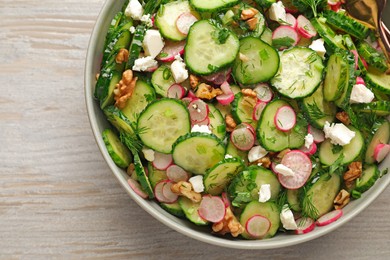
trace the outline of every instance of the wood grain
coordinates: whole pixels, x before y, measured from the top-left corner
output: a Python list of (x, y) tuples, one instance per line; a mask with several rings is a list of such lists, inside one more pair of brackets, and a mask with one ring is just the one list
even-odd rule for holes
[(282, 249), (257, 251), (248, 251), (220, 248), (190, 239), (168, 228), (147, 214), (131, 200), (115, 179), (100, 154), (91, 132), (84, 103), (83, 76), (84, 61), (89, 37), (96, 18), (103, 4), (103, 0), (33, 0), (0, 0), (0, 259), (42, 259), (53, 258), (76, 259), (225, 259), (229, 258), (312, 259), (387, 259), (390, 254), (390, 189), (386, 190), (371, 206), (352, 221), (331, 234), (307, 243)]

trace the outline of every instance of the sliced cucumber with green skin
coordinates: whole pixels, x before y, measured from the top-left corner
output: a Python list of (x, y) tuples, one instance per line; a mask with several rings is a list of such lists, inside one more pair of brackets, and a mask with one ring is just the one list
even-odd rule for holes
[(322, 84), (311, 96), (307, 97), (302, 100), (302, 109), (307, 116), (309, 123), (316, 127), (322, 129), (327, 121), (331, 123), (335, 120), (336, 110), (336, 106), (332, 103), (324, 100), (323, 89)]
[(185, 39), (188, 35), (183, 34), (177, 29), (176, 22), (179, 16), (184, 13), (190, 13), (199, 19), (200, 17), (198, 13), (192, 9), (188, 1), (175, 1), (161, 5), (155, 17), (155, 23), (159, 30), (162, 35), (166, 38), (175, 41), (180, 41)]
[(267, 28), (265, 28), (260, 38), (260, 39), (266, 43), (271, 46), (272, 44), (272, 33), (271, 29)]
[(358, 112), (367, 113), (371, 113), (375, 114), (379, 116), (386, 116), (390, 115), (390, 101), (375, 101), (377, 102), (365, 103), (357, 104), (353, 105), (353, 109)]
[(347, 61), (348, 67), (347, 65), (348, 71), (346, 75), (346, 86), (343, 90), (340, 97), (334, 101), (335, 105), (345, 110), (349, 107), (350, 103), (350, 97), (353, 86), (356, 84), (355, 65), (355, 61), (354, 57), (352, 53), (347, 53), (346, 51), (345, 55), (345, 59), (343, 60)]
[(157, 168), (153, 167), (152, 163), (148, 163), (148, 175), (150, 183), (153, 189), (154, 189), (157, 184), (158, 183), (163, 180), (168, 180), (168, 178), (166, 172), (166, 171), (155, 169)]
[(147, 176), (138, 153), (136, 153), (132, 156), (134, 156), (134, 160), (135, 172), (137, 176), (137, 178), (144, 192), (145, 191), (148, 195), (151, 200), (152, 199), (154, 198), (154, 193), (152, 187), (148, 178), (148, 176)]
[[(113, 36), (110, 42), (108, 43), (106, 48), (103, 53), (102, 63), (104, 63), (114, 52), (119, 50), (122, 49), (128, 49), (130, 45), (131, 39), (131, 34), (129, 30), (128, 29), (126, 30), (121, 30), (116, 34), (118, 35)], [(133, 25), (132, 21), (130, 21), (127, 27), (129, 28)]]
[(374, 151), (377, 145), (382, 143), (383, 144), (389, 143), (390, 139), (390, 123), (386, 120), (382, 121), (384, 122), (379, 123), (379, 125), (375, 126), (374, 133), (374, 134), (367, 147), (366, 153), (365, 156), (365, 162), (371, 164), (375, 162), (374, 155)]
[(362, 193), (370, 189), (375, 183), (378, 178), (379, 178), (380, 172), (377, 166), (378, 165), (372, 165), (365, 167), (365, 168), (362, 173), (361, 177), (358, 178), (356, 182), (355, 190), (361, 193)]
[(108, 152), (114, 162), (117, 166), (121, 168), (125, 168), (129, 166), (129, 165), (132, 161), (132, 157), (130, 152), (120, 141), (117, 135), (110, 129), (107, 129), (103, 131), (102, 136)]
[(326, 22), (334, 27), (347, 33), (357, 38), (362, 40), (366, 38), (369, 31), (369, 29), (365, 26), (354, 19), (347, 16), (343, 13), (329, 10), (325, 10), (322, 14), (326, 18)]
[[(106, 106), (111, 105), (114, 103), (114, 91), (116, 84), (118, 84), (122, 77), (122, 75), (120, 71), (117, 71), (115, 70), (110, 73), (109, 74), (106, 83), (108, 85), (104, 86), (104, 93), (100, 100), (100, 105), (103, 110)], [(105, 77), (104, 75), (101, 77)]]
[(281, 53), (279, 70), (276, 75), (272, 78), (271, 83), (280, 94), (293, 99), (298, 98), (302, 98), (311, 95), (317, 89), (321, 82), (324, 66), (321, 57), (314, 51), (305, 47), (295, 47)]
[(378, 90), (379, 90), (384, 93), (389, 95), (390, 93), (390, 75), (385, 74), (375, 70), (369, 68), (368, 70), (365, 78), (367, 85)]
[(318, 17), (310, 20), (312, 24), (318, 33), (321, 38), (323, 38), (326, 45), (329, 48), (333, 51), (337, 50), (338, 49), (345, 49), (345, 47), (343, 44), (342, 37), (341, 35), (337, 35), (326, 23), (326, 19), (322, 17)]
[(358, 67), (362, 74), (364, 75), (367, 71), (364, 63), (363, 62), (361, 58), (358, 54), (357, 49), (350, 35), (346, 34), (342, 36), (343, 38), (344, 43), (348, 50), (352, 52), (358, 56)]
[(106, 116), (108, 121), (120, 132), (128, 133), (129, 134), (133, 134), (134, 130), (131, 123), (128, 119), (117, 107), (113, 106), (107, 106), (103, 111)]
[(239, 47), (239, 41), (236, 35), (230, 31), (219, 26), (210, 20), (202, 20), (193, 24), (190, 29), (187, 40), (187, 43), (185, 47), (185, 55), (184, 59), (187, 66), (191, 71), (200, 75), (208, 75), (224, 68), (232, 63), (236, 57)]
[(106, 38), (104, 46), (104, 50), (105, 50), (108, 44), (111, 40), (112, 38), (115, 34), (123, 18), (127, 18), (126, 17), (123, 13), (124, 12), (118, 12), (113, 19), (112, 19), (106, 35)]
[(225, 138), (226, 134), (226, 124), (224, 118), (219, 110), (212, 104), (208, 103), (209, 112), (208, 116), (210, 120), (209, 127), (212, 133), (220, 139), (222, 140)]
[(241, 171), (244, 166), (242, 162), (239, 158), (228, 158), (218, 163), (207, 171), (203, 179), (205, 188), (205, 192), (212, 195), (220, 195), (224, 190), (227, 184)]
[(240, 92), (235, 95), (234, 101), (232, 102), (231, 109), (232, 115), (234, 119), (237, 124), (243, 123), (247, 123), (251, 125), (255, 128), (257, 123), (253, 118), (253, 116), (252, 116), (254, 108), (256, 104), (256, 100), (252, 98), (244, 96), (241, 92)]
[(278, 196), (281, 189), (281, 186), (276, 175), (271, 171), (265, 168), (260, 166), (255, 165), (247, 168), (235, 176), (228, 188), (228, 193), (232, 201), (232, 206), (240, 207), (251, 201), (255, 200), (258, 201), (259, 197), (259, 192), (261, 185), (266, 184), (270, 184), (271, 196), (270, 200), (275, 200)]
[[(253, 201), (247, 204), (240, 217), (240, 222), (243, 227), (245, 227), (248, 220), (252, 217), (256, 215), (260, 215), (267, 218), (271, 222), (271, 226), (267, 233), (263, 237), (263, 239), (273, 237), (279, 229), (280, 223), (280, 211), (276, 203), (272, 202), (268, 202), (262, 203), (257, 201)], [(250, 239), (259, 239), (257, 238), (252, 238), (245, 230), (243, 234), (241, 234), (243, 238)]]
[(191, 127), (189, 114), (187, 109), (180, 100), (163, 98), (165, 99), (157, 100), (148, 105), (138, 118), (137, 128), (139, 131), (139, 137), (144, 144), (156, 151), (163, 153), (171, 153), (172, 149), (172, 145), (177, 139), (177, 138), (190, 132)]
[(133, 92), (131, 96), (127, 101), (123, 109), (121, 110), (123, 114), (127, 117), (132, 124), (136, 124), (139, 115), (145, 108), (145, 107), (155, 99), (155, 92), (153, 88), (149, 84), (142, 80), (138, 79), (136, 83), (136, 85)]
[(142, 50), (143, 42), (146, 30), (146, 26), (143, 24), (141, 24), (136, 27), (129, 49), (129, 57), (126, 65), (126, 69), (132, 69), (134, 65), (136, 59), (138, 59), (141, 51)]
[(226, 154), (234, 157), (241, 158), (241, 159), (245, 165), (248, 165), (248, 151), (243, 151), (236, 148), (230, 139), (229, 137), (226, 149)]
[(342, 154), (343, 158), (340, 164), (342, 165), (346, 165), (356, 160), (360, 156), (363, 151), (365, 147), (365, 141), (363, 136), (360, 131), (350, 125), (349, 128), (350, 130), (355, 132), (355, 137), (353, 137), (350, 143), (342, 147), (342, 149), (338, 151), (330, 141), (330, 138), (321, 143), (319, 150), (319, 158), (321, 163), (329, 166), (333, 164)]
[(298, 189), (296, 190), (287, 190), (287, 201), (291, 209), (297, 212), (299, 212), (302, 210), (299, 198), (299, 194), (300, 190)]
[(388, 69), (387, 64), (387, 62), (385, 56), (374, 48), (369, 44), (363, 41), (358, 43), (357, 48), (359, 54), (367, 63), (369, 67), (373, 67), (374, 68), (380, 72), (384, 72)]
[(190, 2), (191, 6), (195, 8), (197, 11), (204, 12), (214, 12), (225, 9), (231, 7), (235, 5), (240, 1), (236, 0), (216, 0), (212, 1), (208, 0), (190, 0)]
[(269, 102), (263, 111), (259, 121), (257, 127), (256, 131), (257, 137), (260, 143), (266, 150), (276, 152), (281, 151), (287, 148), (293, 149), (301, 147), (304, 143), (304, 138), (307, 132), (307, 128), (303, 126), (301, 127), (295, 127), (288, 132), (283, 132), (277, 129), (274, 122), (274, 118), (277, 111), (280, 107), (285, 106), (289, 106), (288, 102), (281, 100), (276, 100)]
[(175, 82), (171, 70), (168, 66), (164, 65), (161, 65), (157, 70), (153, 72), (151, 79), (151, 82), (157, 94), (158, 94), (164, 97), (167, 97), (167, 95), (169, 87), (176, 83)]
[[(339, 175), (335, 174), (323, 174), (308, 190), (306, 194), (306, 198), (310, 200), (312, 205), (316, 209), (318, 214), (317, 217), (319, 217), (330, 211), (333, 207), (334, 203), (334, 199), (339, 192), (341, 187), (341, 179)], [(310, 216), (313, 217), (315, 216)]]
[(333, 53), (329, 58), (326, 69), (326, 73), (324, 81), (323, 96), (326, 101), (334, 101), (340, 97), (345, 87), (347, 87), (348, 82), (347, 79), (348, 69), (348, 65), (344, 58), (344, 54), (340, 53)]
[(173, 215), (181, 218), (185, 217), (185, 214), (178, 201), (173, 203), (168, 204), (166, 203), (160, 203), (161, 208), (162, 208), (168, 212)]
[(198, 132), (194, 132), (180, 137), (176, 141), (172, 146), (172, 156), (175, 163), (184, 169), (195, 174), (199, 174), (203, 175), (209, 169), (224, 158), (225, 152), (225, 147), (221, 140), (212, 134), (207, 134)]
[(180, 198), (179, 196), (178, 202), (180, 206), (188, 220), (189, 220), (194, 224), (203, 226), (204, 225), (208, 225), (208, 222), (204, 220), (199, 216), (198, 211), (200, 205), (200, 201), (199, 203), (196, 203), (185, 197), (181, 196)]
[(254, 37), (251, 36), (240, 39), (240, 43), (239, 54), (235, 60), (233, 69), (233, 73), (237, 81), (244, 85), (253, 84), (261, 82), (265, 82), (269, 80), (275, 75), (278, 70), (279, 66), (279, 55), (275, 48), (274, 48), (263, 41)]

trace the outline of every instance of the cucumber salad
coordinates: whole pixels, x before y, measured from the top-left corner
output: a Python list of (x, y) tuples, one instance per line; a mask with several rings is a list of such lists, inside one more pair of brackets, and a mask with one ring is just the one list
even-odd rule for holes
[(272, 237), (279, 231), (294, 234), (304, 234), (319, 226), (330, 224), (342, 216), (344, 207), (352, 200), (357, 199), (375, 183), (388, 169), (380, 171), (378, 165), (390, 153), (390, 79), (388, 62), (374, 31), (350, 17), (343, 7), (343, 0), (256, 0), (252, 1), (222, 0), (126, 0), (121, 11), (116, 14), (108, 28), (94, 95), (112, 127), (105, 130), (102, 134), (108, 152), (117, 166), (127, 171), (129, 186), (144, 199), (154, 200), (169, 213), (199, 225), (209, 226), (210, 233), (247, 239), (264, 239)]

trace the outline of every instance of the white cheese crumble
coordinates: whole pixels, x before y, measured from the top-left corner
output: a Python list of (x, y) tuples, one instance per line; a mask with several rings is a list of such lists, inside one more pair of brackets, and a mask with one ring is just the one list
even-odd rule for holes
[(158, 30), (151, 29), (146, 31), (143, 42), (143, 46), (146, 56), (150, 56), (154, 58), (161, 52), (164, 46), (164, 43), (160, 33)]
[(315, 51), (323, 59), (325, 59), (326, 50), (324, 46), (324, 40), (321, 38), (318, 39), (313, 41), (309, 47), (311, 49)]
[(131, 26), (129, 29), (129, 31), (132, 33), (130, 34), (134, 34), (136, 30), (134, 26)]
[(278, 164), (275, 167), (275, 171), (276, 169), (277, 173), (284, 175), (283, 176), (289, 177), (289, 176), (291, 177), (295, 175), (294, 171), (288, 167), (282, 164)]
[(171, 71), (176, 83), (180, 83), (184, 81), (188, 78), (188, 72), (185, 67), (185, 63), (183, 61), (179, 60), (175, 60), (171, 65)]
[(295, 230), (298, 228), (294, 218), (294, 216), (291, 210), (288, 206), (289, 205), (285, 204), (282, 209), (281, 213), (280, 214), (280, 218), (284, 228), (288, 230)]
[(226, 154), (224, 158), (226, 159), (230, 159), (234, 157), (233, 156), (229, 154)]
[(305, 147), (309, 149), (312, 144), (313, 144), (314, 140), (314, 139), (313, 135), (309, 133), (309, 135), (308, 133), (305, 137)]
[(267, 152), (262, 146), (253, 146), (248, 153), (248, 160), (249, 162), (253, 162), (261, 158), (262, 158), (268, 154), (268, 150)]
[(151, 27), (153, 26), (153, 24), (150, 14), (145, 14), (147, 15), (142, 15), (141, 19), (140, 19), (142, 23), (144, 23), (146, 26)]
[(192, 127), (191, 132), (197, 132), (210, 134), (212, 133), (208, 126), (206, 125), (198, 125), (196, 124)]
[(154, 150), (146, 148), (142, 148), (142, 152), (144, 156), (145, 159), (150, 162), (154, 161), (155, 157), (155, 153)]
[(204, 191), (203, 176), (201, 175), (197, 175), (190, 178), (189, 181), (192, 185), (193, 188), (195, 192), (200, 193)]
[(279, 23), (286, 23), (286, 21), (287, 21), (285, 8), (281, 0), (276, 3), (273, 3), (269, 9), (269, 17), (270, 19)]
[(258, 193), (259, 195), (259, 202), (267, 202), (271, 197), (271, 193), (270, 184), (262, 184)]
[(350, 103), (369, 103), (374, 99), (374, 95), (373, 92), (364, 85), (362, 84), (355, 84), (352, 89), (352, 90), (350, 98)]
[(134, 19), (135, 20), (141, 20), (143, 14), (143, 10), (144, 11), (142, 6), (138, 0), (130, 0), (130, 1), (125, 10), (125, 15)]
[(150, 56), (146, 56), (148, 57), (142, 57), (135, 60), (134, 65), (132, 68), (132, 70), (137, 71), (145, 71), (150, 68), (158, 66), (158, 62), (152, 57)]
[(326, 120), (323, 130), (325, 134), (325, 138), (330, 138), (331, 143), (334, 144), (343, 146), (349, 144), (351, 141), (355, 136), (355, 132), (348, 129), (344, 124), (340, 123), (333, 123), (331, 124), (327, 121)]

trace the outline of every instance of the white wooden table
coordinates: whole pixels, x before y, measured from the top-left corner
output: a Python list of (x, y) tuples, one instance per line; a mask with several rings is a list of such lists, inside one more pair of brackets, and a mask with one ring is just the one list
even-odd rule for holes
[(336, 231), (323, 237), (307, 243), (282, 249), (255, 251), (247, 251), (221, 248), (190, 239), (168, 228), (147, 214), (131, 200), (111, 173), (96, 145), (89, 125), (84, 101), (83, 70), (88, 40), (96, 18), (103, 4), (103, 0), (0, 0), (0, 259), (32, 259), (63, 258), (67, 259), (102, 258), (160, 259), (165, 258), (190, 259), (234, 259), (238, 258), (301, 259), (390, 259), (390, 187), (385, 191), (373, 204), (357, 217)]

